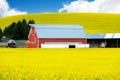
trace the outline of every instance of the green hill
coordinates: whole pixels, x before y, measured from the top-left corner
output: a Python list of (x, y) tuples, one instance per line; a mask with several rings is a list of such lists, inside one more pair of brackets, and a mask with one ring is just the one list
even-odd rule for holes
[(26, 19), (27, 21), (31, 19), (36, 20), (34, 21), (38, 24), (78, 24), (82, 25), (85, 29), (86, 32), (89, 33), (120, 33), (120, 14), (116, 14), (104, 13), (41, 13), (37, 14), (30, 14), (15, 16), (0, 18), (0, 27), (5, 28), (3, 27), (7, 26), (13, 22), (17, 22), (19, 20)]

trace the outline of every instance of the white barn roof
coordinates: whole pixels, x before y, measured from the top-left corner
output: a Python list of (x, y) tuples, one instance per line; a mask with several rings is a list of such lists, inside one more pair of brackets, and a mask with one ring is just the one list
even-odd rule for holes
[(84, 28), (80, 25), (74, 25), (62, 24), (58, 25), (60, 24), (30, 24), (30, 26), (35, 27), (35, 29), (37, 33), (38, 38), (79, 38), (94, 39), (111, 39), (120, 38), (120, 33), (113, 33), (99, 34), (86, 34)]
[(106, 34), (87, 34), (87, 39), (104, 39), (105, 35)]
[(120, 38), (120, 33), (115, 33), (117, 34), (114, 34), (113, 38)]
[(68, 24), (61, 25), (63, 24), (59, 25), (55, 24), (54, 25), (48, 24), (30, 24), (30, 26), (35, 27), (35, 29), (37, 33), (38, 38), (86, 38), (87, 37), (83, 27), (79, 25), (66, 25)]
[(120, 38), (120, 33), (109, 33), (105, 34), (87, 34), (87, 39), (113, 39)]
[(107, 34), (106, 33), (104, 38), (106, 39), (113, 38), (114, 34), (110, 33)]

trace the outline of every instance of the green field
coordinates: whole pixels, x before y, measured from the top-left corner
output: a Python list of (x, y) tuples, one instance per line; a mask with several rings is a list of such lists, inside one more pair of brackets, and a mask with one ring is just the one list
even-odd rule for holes
[(12, 49), (8, 48), (10, 49), (0, 49), (0, 80), (120, 80), (120, 55), (119, 53), (120, 49), (104, 49), (106, 48), (98, 49), (97, 48), (91, 49), (21, 49), (23, 48)]
[(34, 21), (38, 24), (79, 24), (83, 26), (84, 26), (85, 29), (87, 33), (120, 33), (120, 14), (100, 13), (41, 13), (37, 14), (31, 14), (23, 15), (15, 16), (0, 18), (0, 27), (5, 28), (3, 27), (7, 26), (13, 22), (17, 22), (19, 20), (26, 19), (27, 21), (31, 19), (36, 20)]

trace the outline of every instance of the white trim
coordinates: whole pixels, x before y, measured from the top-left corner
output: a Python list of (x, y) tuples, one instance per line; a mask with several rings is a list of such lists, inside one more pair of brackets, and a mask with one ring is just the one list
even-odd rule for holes
[(36, 43), (37, 45), (37, 42), (26, 42), (29, 43)]
[(39, 42), (39, 38), (37, 38), (38, 42), (38, 45), (37, 43), (38, 49), (40, 44)]

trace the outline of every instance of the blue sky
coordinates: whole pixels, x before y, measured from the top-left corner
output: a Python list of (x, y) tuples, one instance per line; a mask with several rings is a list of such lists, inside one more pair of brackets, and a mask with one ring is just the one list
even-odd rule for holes
[[(11, 8), (14, 8), (21, 11), (25, 11), (29, 13), (33, 13), (46, 12), (58, 12), (59, 9), (63, 7), (63, 3), (69, 3), (73, 1), (77, 1), (75, 0), (7, 0), (8, 3)], [(90, 0), (88, 1), (92, 1), (94, 0)]]
[(113, 13), (120, 13), (120, 0), (0, 0), (0, 17), (10, 16), (24, 14), (34, 13), (47, 12), (98, 12)]

